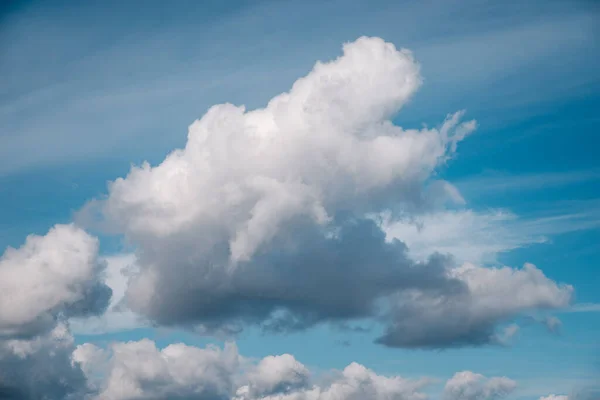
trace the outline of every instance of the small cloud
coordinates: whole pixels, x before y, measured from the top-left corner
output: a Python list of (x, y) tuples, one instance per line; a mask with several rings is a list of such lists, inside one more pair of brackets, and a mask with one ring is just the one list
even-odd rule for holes
[(582, 303), (578, 304), (575, 304), (572, 306), (564, 310), (561, 311), (563, 312), (579, 313), (588, 312), (600, 312), (600, 303)]
[(558, 318), (553, 316), (550, 316), (543, 319), (542, 322), (545, 325), (549, 332), (554, 333), (559, 333), (562, 323)]
[(488, 378), (480, 374), (474, 373), (470, 371), (462, 371), (454, 375), (445, 385), (443, 396), (444, 400), (495, 400), (504, 398), (511, 394), (517, 386), (516, 382), (506, 377), (496, 377)]
[(520, 328), (517, 324), (511, 324), (504, 328), (504, 329), (501, 334), (500, 333), (497, 337), (498, 343), (502, 345), (510, 345), (514, 336), (519, 332)]
[(565, 395), (558, 395), (550, 394), (552, 395), (544, 396), (540, 397), (539, 400), (569, 400), (569, 396)]

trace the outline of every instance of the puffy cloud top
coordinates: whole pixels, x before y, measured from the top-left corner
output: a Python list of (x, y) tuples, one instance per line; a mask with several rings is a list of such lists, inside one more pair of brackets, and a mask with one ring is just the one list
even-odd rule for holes
[(199, 120), (190, 126), (186, 148), (172, 152), (158, 167), (133, 168), (127, 177), (112, 182), (106, 212), (127, 233), (136, 238), (173, 236), (191, 229), (210, 229), (220, 240), (228, 240), (232, 260), (245, 260), (251, 257), (257, 248), (276, 234), (281, 225), (299, 216), (324, 224), (341, 205), (356, 207), (360, 201), (393, 184), (408, 184), (425, 178), (445, 155), (447, 147), (472, 129), (473, 123), (459, 125), (459, 114), (450, 117), (441, 129), (405, 130), (386, 121), (410, 98), (420, 84), (419, 70), (411, 54), (377, 38), (361, 38), (344, 46), (344, 55), (330, 63), (317, 63), (311, 73), (297, 81), (289, 92), (274, 97), (266, 108), (248, 112), (244, 108), (227, 104), (214, 106)]
[(110, 195), (105, 208), (106, 214), (128, 234), (137, 239), (166, 238), (193, 231), (196, 237), (205, 241), (209, 228), (215, 241), (227, 240), (232, 261), (249, 259), (260, 245), (273, 237), (283, 225), (298, 217), (311, 219), (320, 224), (327, 222), (342, 207), (379, 207), (370, 201), (379, 192), (400, 185), (408, 186), (426, 178), (454, 144), (475, 127), (473, 122), (460, 124), (461, 113), (450, 116), (440, 129), (404, 130), (387, 120), (410, 98), (420, 84), (419, 68), (408, 51), (400, 50), (378, 38), (361, 38), (344, 46), (344, 55), (330, 63), (317, 63), (311, 73), (297, 81), (289, 92), (274, 97), (266, 108), (247, 112), (244, 108), (227, 104), (214, 106), (202, 118), (190, 126), (186, 148), (172, 152), (158, 167), (133, 168), (125, 179), (118, 179), (110, 185)]
[[(116, 343), (105, 350), (89, 344), (78, 346), (73, 359), (82, 366), (88, 377), (101, 376), (107, 378), (97, 386), (99, 393), (92, 398), (100, 400), (183, 399), (190, 400), (209, 400), (220, 399), (243, 400), (425, 400), (429, 398), (423, 391), (433, 380), (428, 378), (408, 379), (398, 376), (388, 376), (380, 375), (355, 361), (341, 371), (331, 371), (318, 379), (301, 363), (291, 355), (268, 356), (257, 362), (252, 362), (239, 355), (235, 346), (230, 344), (222, 350), (215, 347), (200, 348), (181, 344), (173, 344), (161, 350), (150, 340), (142, 340), (138, 342)], [(459, 372), (447, 382), (444, 391), (444, 398), (448, 400), (490, 400), (503, 398), (514, 390), (516, 382), (504, 377), (488, 378), (469, 371)]]
[(115, 343), (107, 351), (90, 344), (80, 345), (75, 351), (74, 360), (81, 365), (89, 378), (103, 376), (107, 379), (98, 385), (99, 394), (93, 397), (98, 400), (138, 400), (161, 399), (212, 400), (221, 399), (254, 400), (423, 400), (428, 397), (419, 391), (431, 381), (427, 379), (405, 379), (399, 376), (387, 377), (378, 374), (357, 363), (350, 364), (343, 371), (333, 373), (330, 378), (320, 383), (313, 382), (309, 370), (291, 355), (267, 356), (255, 364), (245, 367), (250, 362), (239, 355), (235, 346), (230, 344), (222, 350), (215, 347), (201, 348), (176, 343), (161, 350), (150, 340), (142, 340), (138, 342)]
[(268, 356), (264, 358), (253, 368), (247, 373), (249, 384), (238, 390), (238, 393), (244, 393), (244, 397), (253, 397), (266, 396), (281, 393), (288, 393), (294, 390), (305, 387), (308, 385), (310, 375), (308, 369), (289, 354), (277, 356)]
[(477, 374), (470, 371), (464, 371), (455, 374), (446, 384), (444, 390), (444, 398), (447, 400), (490, 400), (503, 398), (510, 394), (516, 387), (516, 382), (505, 377), (501, 377), (487, 378), (480, 374)]
[[(145, 339), (138, 342), (116, 343), (112, 345), (109, 371), (95, 371), (108, 376), (107, 380), (103, 385), (97, 400), (114, 400), (187, 399), (228, 399), (233, 389), (234, 372), (238, 366), (239, 358), (235, 345), (228, 345), (222, 350), (215, 347), (201, 348), (179, 344), (172, 344), (161, 350), (150, 340)], [(77, 359), (87, 373), (94, 372), (94, 366), (99, 351), (99, 348), (78, 348)]]

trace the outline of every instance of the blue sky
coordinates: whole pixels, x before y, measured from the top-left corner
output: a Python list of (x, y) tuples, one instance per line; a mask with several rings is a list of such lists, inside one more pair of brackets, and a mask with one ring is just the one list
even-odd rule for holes
[[(466, 109), (466, 118), (477, 120), (477, 130), (459, 143), (456, 153), (435, 168), (429, 179), (443, 179), (459, 190), (463, 204), (416, 215), (434, 224), (429, 233), (401, 238), (418, 258), (418, 251), (438, 250), (442, 244), (433, 232), (449, 229), (452, 241), (444, 238), (443, 249), (484, 267), (536, 265), (550, 280), (574, 286), (574, 305), (551, 311), (563, 324), (554, 334), (534, 319), (545, 318), (547, 310), (536, 310), (530, 321), (520, 313), (502, 324), (517, 323), (520, 329), (507, 345), (474, 345), (433, 349), (392, 348), (373, 343), (383, 327), (365, 332), (353, 332), (325, 323), (294, 333), (263, 333), (255, 326), (246, 327), (235, 339), (241, 354), (258, 359), (273, 354), (289, 353), (316, 372), (343, 368), (354, 360), (379, 374), (438, 379), (428, 390), (434, 400), (455, 372), (467, 370), (490, 377), (507, 376), (519, 385), (506, 396), (510, 399), (535, 399), (552, 394), (577, 396), (578, 391), (592, 387), (600, 374), (600, 272), (600, 166), (599, 157), (600, 55), (599, 8), (591, 1), (482, 2), (478, 1), (219, 1), (131, 2), (75, 2), (45, 0), (13, 2), (0, 8), (0, 139), (0, 248), (20, 247), (28, 234), (45, 235), (54, 224), (75, 221), (100, 238), (101, 257), (134, 252), (146, 242), (134, 234), (106, 232), (86, 222), (80, 211), (89, 200), (108, 198), (107, 182), (126, 176), (132, 165), (159, 164), (173, 149), (185, 147), (188, 127), (216, 103), (244, 104), (247, 110), (263, 107), (276, 95), (289, 90), (295, 80), (307, 74), (317, 60), (328, 61), (341, 55), (341, 45), (363, 36), (380, 37), (400, 48), (410, 49), (420, 66), (423, 85), (391, 120), (404, 128), (437, 127), (451, 112)], [(223, 337), (193, 333), (183, 328), (156, 326), (89, 335), (74, 330), (75, 344), (92, 343), (104, 348), (111, 342), (152, 338), (160, 348), (179, 341), (196, 346), (225, 342)], [(453, 212), (460, 213), (455, 221), (443, 222)]]

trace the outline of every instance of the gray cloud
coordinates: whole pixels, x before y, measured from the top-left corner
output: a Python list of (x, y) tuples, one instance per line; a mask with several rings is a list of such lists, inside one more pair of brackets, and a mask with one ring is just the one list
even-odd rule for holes
[(82, 399), (88, 391), (86, 378), (80, 367), (72, 364), (71, 357), (75, 347), (67, 326), (59, 323), (52, 331), (31, 339), (20, 339), (0, 340), (0, 398), (4, 399), (1, 395), (20, 400), (75, 400)]
[(523, 312), (539, 309), (552, 309), (566, 306), (571, 299), (572, 287), (565, 285), (558, 285), (544, 275), (542, 271), (531, 264), (525, 264), (521, 270), (507, 267), (497, 268), (484, 268), (469, 264), (465, 264), (460, 267), (451, 269), (449, 275), (465, 284), (468, 290), (451, 295), (425, 295), (418, 291), (407, 291), (393, 295), (391, 324), (378, 342), (392, 347), (455, 347), (493, 343), (504, 344), (506, 332), (497, 332), (498, 325), (511, 320)]
[[(294, 226), (293, 247), (286, 243), (285, 234), (261, 251), (250, 261), (240, 263), (233, 271), (223, 267), (227, 258), (227, 249), (223, 248), (221, 258), (182, 264), (186, 260), (174, 259), (170, 264), (173, 270), (156, 268), (149, 271), (160, 284), (156, 287), (150, 300), (137, 309), (162, 324), (193, 323), (204, 323), (215, 328), (233, 322), (262, 324), (267, 330), (278, 331), (302, 329), (322, 321), (340, 321), (377, 315), (379, 311), (376, 303), (384, 297), (404, 288), (418, 289), (424, 292), (447, 296), (454, 292), (467, 291), (461, 281), (446, 276), (446, 258), (437, 256), (424, 263), (415, 263), (406, 257), (406, 248), (400, 241), (386, 242), (384, 234), (372, 220), (348, 220), (337, 224), (336, 237), (326, 237), (326, 232), (309, 227)], [(146, 276), (140, 275), (130, 288), (131, 304), (135, 307), (136, 296), (141, 296), (146, 287), (138, 287)], [(161, 254), (153, 254), (148, 257), (156, 262)]]

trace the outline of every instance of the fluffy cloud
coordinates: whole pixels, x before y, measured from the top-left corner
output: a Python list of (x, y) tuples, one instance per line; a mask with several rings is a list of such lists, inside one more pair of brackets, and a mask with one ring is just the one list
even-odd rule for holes
[(201, 400), (231, 399), (240, 400), (331, 400), (335, 399), (352, 400), (382, 400), (387, 399), (410, 400), (421, 400), (427, 397), (419, 391), (431, 381), (427, 379), (405, 379), (398, 376), (388, 377), (379, 375), (359, 364), (353, 363), (340, 372), (333, 372), (319, 383), (314, 382), (308, 369), (289, 354), (266, 357), (255, 364), (239, 355), (235, 346), (230, 344), (221, 349), (214, 347), (201, 348), (173, 343), (160, 351), (149, 339), (137, 342), (115, 343), (107, 351), (90, 344), (78, 346), (73, 357), (91, 380), (103, 375), (107, 379), (97, 385), (97, 394), (92, 397), (98, 400), (196, 399)]
[(8, 336), (31, 335), (52, 329), (58, 316), (71, 316), (97, 314), (103, 312), (107, 305), (112, 291), (100, 281), (99, 274), (103, 266), (97, 261), (98, 241), (80, 229), (72, 225), (56, 225), (44, 236), (30, 235), (20, 249), (8, 248), (0, 259), (0, 336)]
[(250, 369), (247, 375), (248, 384), (243, 386), (237, 390), (238, 397), (246, 399), (263, 397), (278, 394), (287, 393), (307, 387), (310, 376), (308, 369), (289, 354), (277, 356), (268, 356), (261, 360), (255, 367)]
[(418, 68), (409, 51), (398, 51), (390, 44), (378, 39), (363, 38), (344, 47), (344, 56), (330, 63), (318, 63), (310, 74), (296, 82), (290, 92), (274, 97), (266, 108), (249, 112), (229, 104), (215, 106), (190, 127), (186, 149), (174, 151), (157, 168), (146, 165), (132, 170), (126, 179), (119, 179), (111, 185), (107, 211), (129, 235), (138, 238), (150, 236), (173, 236), (187, 229), (216, 225), (214, 232), (225, 236), (233, 260), (248, 259), (261, 244), (274, 236), (280, 226), (298, 216), (324, 223), (329, 217), (328, 211), (340, 202), (366, 200), (364, 196), (402, 180), (408, 183), (428, 174), (445, 154), (450, 132), (458, 123), (458, 116), (449, 119), (444, 130), (405, 131), (386, 121), (410, 98), (420, 83)]
[(444, 390), (444, 399), (449, 400), (490, 400), (503, 398), (510, 394), (516, 387), (516, 382), (505, 377), (501, 377), (487, 378), (480, 374), (477, 374), (470, 371), (464, 371), (455, 374), (446, 384)]
[(452, 152), (456, 143), (474, 128), (474, 122), (460, 123), (461, 112), (449, 116), (440, 129), (404, 130), (388, 121), (410, 97), (420, 85), (419, 69), (408, 50), (397, 51), (393, 45), (376, 38), (362, 38), (345, 46), (343, 56), (330, 63), (317, 63), (312, 72), (295, 83), (290, 91), (273, 98), (266, 108), (249, 112), (229, 104), (215, 106), (190, 127), (186, 147), (170, 154), (159, 166), (133, 168), (126, 179), (118, 179), (110, 185), (110, 196), (104, 207), (105, 214), (131, 238), (138, 242), (173, 242), (190, 235), (202, 242), (206, 252), (221, 244), (227, 246), (228, 264), (250, 259), (263, 244), (267, 243), (287, 225), (303, 218), (324, 226), (340, 210), (358, 211), (362, 209), (378, 208), (418, 196), (418, 184), (429, 176), (432, 170)]
[[(228, 345), (222, 350), (212, 346), (205, 349), (173, 343), (160, 351), (151, 340), (145, 339), (138, 342), (115, 343), (110, 350), (110, 362), (96, 362), (104, 357), (102, 350), (92, 345), (79, 346), (74, 355), (74, 359), (90, 377), (107, 376), (106, 382), (96, 385), (101, 390), (96, 399), (101, 400), (114, 400), (187, 399), (229, 399), (234, 389), (233, 381), (240, 360), (235, 345)], [(100, 369), (108, 364), (108, 370)]]
[(509, 332), (497, 333), (497, 326), (500, 322), (507, 321), (522, 312), (540, 309), (552, 309), (566, 306), (570, 300), (573, 289), (570, 285), (558, 285), (544, 275), (542, 271), (531, 264), (527, 264), (521, 269), (503, 268), (485, 268), (467, 264), (449, 271), (453, 277), (467, 286), (468, 290), (448, 296), (433, 296), (412, 290), (396, 294), (392, 305), (393, 323), (388, 327), (387, 331), (378, 341), (389, 346), (400, 347), (446, 347), (473, 344), (498, 343), (502, 344), (514, 326), (508, 326)]
[[(173, 151), (158, 166), (133, 167), (127, 176), (111, 182), (107, 199), (87, 205), (88, 212), (98, 207), (104, 223), (124, 234), (135, 246), (139, 272), (131, 278), (124, 299), (131, 309), (160, 324), (192, 326), (204, 332), (236, 332), (249, 323), (274, 331), (301, 329), (323, 322), (343, 322), (357, 318), (377, 318), (388, 328), (379, 342), (392, 346), (425, 347), (497, 343), (496, 328), (524, 310), (564, 306), (569, 301), (570, 288), (556, 285), (535, 268), (491, 270), (468, 266), (456, 268), (450, 257), (435, 255), (412, 260), (404, 243), (391, 239), (371, 216), (386, 212), (392, 225), (400, 217), (416, 215), (445, 201), (462, 202), (460, 194), (450, 183), (433, 180), (434, 169), (454, 155), (458, 143), (475, 128), (475, 121), (461, 122), (463, 112), (450, 114), (438, 128), (403, 129), (390, 121), (421, 85), (420, 69), (410, 53), (380, 39), (363, 37), (344, 46), (343, 55), (331, 62), (317, 63), (309, 74), (295, 82), (290, 91), (274, 97), (265, 108), (250, 111), (228, 104), (214, 106), (190, 127), (185, 148)], [(496, 292), (494, 299), (478, 288), (498, 276), (503, 282), (504, 293)]]
[(282, 393), (275, 393), (264, 396), (254, 396), (248, 393), (247, 387), (240, 387), (234, 400), (333, 400), (337, 399), (352, 400), (381, 400), (385, 399), (404, 400), (425, 400), (428, 396), (418, 391), (429, 383), (428, 379), (410, 380), (399, 377), (387, 377), (379, 375), (359, 364), (353, 362), (339, 374), (327, 382), (320, 385), (315, 385)]
[(30, 235), (19, 249), (8, 248), (0, 259), (0, 394), (6, 398), (31, 399), (79, 399), (86, 390), (85, 377), (80, 368), (70, 362), (74, 347), (73, 339), (65, 322), (68, 317), (95, 315), (105, 311), (112, 291), (102, 283), (101, 276), (103, 265), (97, 258), (98, 244), (97, 240), (73, 225), (56, 225), (44, 236)]
[(550, 394), (552, 395), (544, 396), (540, 397), (539, 400), (569, 400), (569, 396), (565, 395), (558, 395)]
[(465, 290), (460, 281), (446, 276), (444, 266), (445, 258), (435, 257), (425, 263), (415, 264), (406, 257), (404, 245), (399, 242), (385, 243), (383, 232), (370, 220), (339, 222), (337, 232), (328, 237), (313, 227), (296, 226), (293, 236), (295, 243), (289, 243), (289, 237), (276, 238), (269, 249), (256, 255), (252, 261), (241, 263), (234, 269), (228, 269), (222, 265), (212, 265), (210, 260), (197, 264), (189, 264), (187, 259), (172, 258), (170, 266), (180, 272), (177, 275), (162, 268), (146, 270), (129, 286), (130, 304), (162, 323), (175, 323), (188, 320), (201, 322), (208, 326), (229, 327), (244, 323), (260, 323), (267, 329), (275, 331), (303, 328), (322, 321), (338, 321), (372, 316), (378, 312), (377, 303), (381, 298), (403, 288), (416, 288), (424, 292), (444, 293)]
[[(105, 350), (90, 344), (78, 346), (73, 355), (74, 363), (79, 364), (89, 379), (97, 381), (96, 394), (90, 396), (96, 400), (142, 400), (159, 399), (214, 400), (218, 399), (249, 400), (425, 400), (429, 397), (422, 390), (435, 381), (429, 378), (409, 379), (398, 376), (388, 376), (380, 375), (362, 365), (354, 362), (342, 370), (315, 375), (305, 366), (289, 354), (265, 357), (257, 362), (241, 357), (234, 344), (228, 344), (222, 349), (215, 347), (200, 348), (181, 344), (172, 344), (160, 350), (152, 341), (145, 339), (138, 342), (115, 343)], [(514, 381), (504, 377), (487, 378), (468, 370), (457, 374), (447, 381), (443, 395), (446, 400), (485, 400), (500, 399), (513, 391), (516, 385)]]

